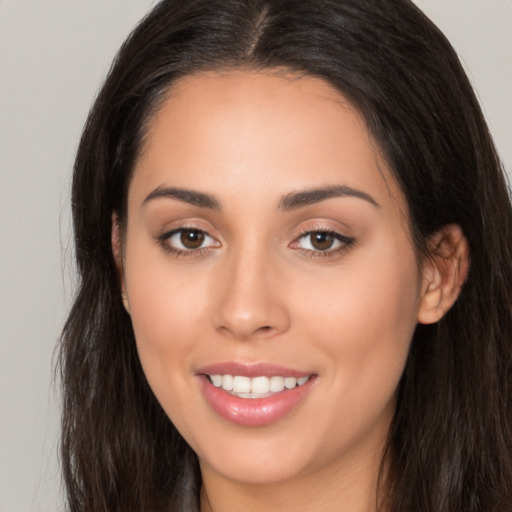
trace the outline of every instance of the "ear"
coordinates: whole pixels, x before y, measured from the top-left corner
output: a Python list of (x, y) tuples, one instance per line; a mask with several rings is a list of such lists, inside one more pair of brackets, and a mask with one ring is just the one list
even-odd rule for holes
[(470, 261), (469, 254), (469, 246), (460, 226), (453, 224), (444, 227), (429, 238), (427, 245), (429, 253), (424, 259), (422, 270), (422, 293), (420, 306), (418, 314), (418, 322), (424, 324), (434, 323), (441, 319), (452, 306), (458, 297), (469, 270)]
[(121, 299), (126, 310), (129, 314), (129, 306), (126, 291), (124, 272), (124, 267), (122, 243), (121, 230), (120, 224), (117, 213), (115, 211), (112, 216), (111, 242), (114, 259), (117, 268), (119, 281), (121, 288)]

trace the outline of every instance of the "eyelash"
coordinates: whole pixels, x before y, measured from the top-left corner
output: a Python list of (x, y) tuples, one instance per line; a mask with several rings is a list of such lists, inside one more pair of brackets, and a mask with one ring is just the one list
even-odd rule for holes
[(340, 246), (334, 249), (318, 250), (305, 249), (298, 247), (294, 248), (297, 250), (304, 256), (312, 258), (318, 257), (323, 258), (332, 258), (353, 247), (355, 243), (355, 239), (332, 230), (320, 227), (318, 228), (304, 230), (295, 240), (292, 244), (293, 245), (297, 244), (300, 240), (312, 235), (320, 233), (333, 237), (334, 240), (340, 243)]
[(194, 226), (182, 226), (162, 234), (157, 237), (158, 244), (167, 252), (173, 254), (176, 258), (199, 257), (207, 253), (213, 246), (201, 247), (194, 249), (179, 249), (170, 244), (170, 239), (174, 236), (186, 231), (196, 232), (214, 240), (207, 232)]
[[(298, 251), (304, 256), (312, 258), (316, 257), (327, 258), (334, 257), (347, 250), (353, 247), (356, 239), (341, 234), (332, 230), (320, 228), (308, 229), (301, 232), (297, 238), (291, 244), (292, 248)], [(211, 249), (216, 247), (213, 244), (206, 247), (199, 247), (196, 249), (179, 249), (170, 244), (169, 240), (174, 236), (185, 231), (193, 231), (203, 235), (214, 240), (207, 232), (199, 228), (192, 226), (182, 226), (178, 228), (162, 234), (157, 237), (157, 242), (166, 252), (171, 253), (177, 258), (195, 257), (199, 257), (208, 253)], [(334, 240), (340, 243), (340, 246), (334, 249), (318, 250), (306, 249), (292, 246), (298, 244), (300, 240), (317, 233), (324, 234), (333, 237)]]

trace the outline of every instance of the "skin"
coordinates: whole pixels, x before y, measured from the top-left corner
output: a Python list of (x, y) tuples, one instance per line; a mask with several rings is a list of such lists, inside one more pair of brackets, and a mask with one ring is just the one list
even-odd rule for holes
[[(202, 510), (240, 511), (279, 510), (368, 512), (376, 510), (377, 477), (387, 434), (394, 413), (396, 391), (417, 322), (436, 322), (456, 299), (467, 265), (467, 245), (458, 227), (450, 226), (436, 235), (435, 245), (446, 248), (447, 259), (429, 258), (420, 265), (410, 235), (407, 206), (398, 186), (358, 113), (342, 95), (320, 79), (273, 73), (231, 71), (188, 76), (175, 85), (153, 119), (129, 188), (127, 227), (121, 242), (114, 215), (113, 247), (126, 295), (125, 306), (131, 316), (141, 362), (150, 385), (167, 414), (199, 457), (203, 479)], [(204, 400), (196, 373), (204, 365), (226, 361), (247, 363), (270, 362), (318, 376), (306, 397), (284, 418), (263, 427), (245, 427), (223, 420)], [(350, 187), (369, 196), (332, 197), (285, 211), (279, 206), (290, 193), (334, 186)], [(147, 197), (164, 186), (191, 189), (214, 197), (219, 208), (204, 208), (175, 197)], [(199, 249), (180, 248), (180, 234), (165, 238), (166, 233), (182, 228), (194, 228), (207, 234)], [(325, 229), (348, 238), (334, 241), (331, 249), (319, 251), (306, 233)]]

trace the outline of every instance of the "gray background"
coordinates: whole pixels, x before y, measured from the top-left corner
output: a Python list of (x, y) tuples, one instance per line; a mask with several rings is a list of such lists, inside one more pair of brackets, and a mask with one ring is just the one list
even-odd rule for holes
[[(58, 394), (54, 389), (52, 365), (54, 346), (69, 306), (73, 287), (73, 267), (70, 248), (69, 185), (73, 156), (85, 117), (116, 50), (133, 25), (156, 2), (147, 0), (0, 0), (0, 512), (63, 511), (57, 456), (58, 416)], [(512, 164), (512, 0), (417, 0), (418, 4), (434, 19), (456, 47), (477, 90), (501, 155), (510, 175)]]

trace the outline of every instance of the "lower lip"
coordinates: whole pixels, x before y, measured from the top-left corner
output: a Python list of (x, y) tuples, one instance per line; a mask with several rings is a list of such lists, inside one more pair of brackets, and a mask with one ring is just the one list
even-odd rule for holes
[(304, 384), (291, 389), (287, 389), (265, 398), (242, 398), (232, 395), (221, 388), (214, 387), (205, 375), (199, 376), (203, 394), (209, 404), (220, 416), (228, 421), (242, 426), (253, 427), (268, 425), (284, 417), (297, 406), (310, 390), (316, 378), (313, 376)]

